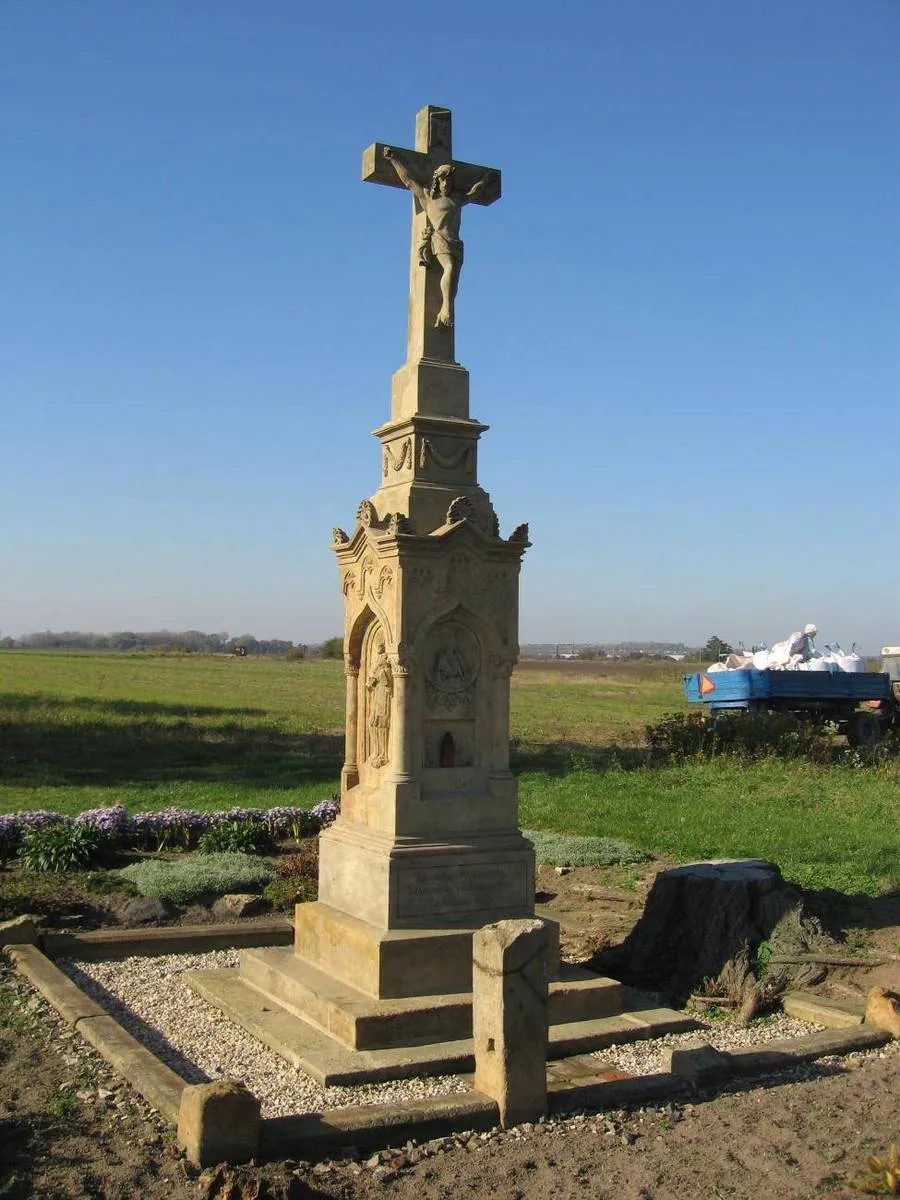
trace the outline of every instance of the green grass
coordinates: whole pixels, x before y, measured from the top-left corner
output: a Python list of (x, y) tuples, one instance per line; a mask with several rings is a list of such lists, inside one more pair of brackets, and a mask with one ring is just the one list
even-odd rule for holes
[[(687, 706), (681, 694), (682, 665), (673, 663), (523, 664), (513, 675), (511, 695), (512, 763), (519, 775), (523, 825), (547, 831), (624, 839), (640, 849), (681, 861), (707, 857), (758, 856), (777, 860), (787, 876), (805, 884), (871, 892), (900, 884), (900, 826), (896, 814), (900, 763), (895, 759), (881, 766), (816, 765), (800, 760), (769, 759), (743, 764), (731, 759), (653, 766), (643, 743), (643, 725)], [(0, 663), (0, 811), (44, 807), (71, 814), (104, 803), (122, 802), (135, 811), (178, 805), (202, 809), (283, 804), (311, 805), (337, 790), (343, 751), (344, 678), (341, 663), (326, 661), (288, 663), (281, 659), (2, 651)]]
[(289, 663), (285, 660), (4, 651), (0, 661), (0, 811), (45, 807), (69, 814), (104, 803), (123, 802), (132, 812), (174, 805), (206, 809), (245, 805), (313, 804), (335, 791), (342, 757), (343, 673), (335, 662)]
[(886, 887), (900, 887), (900, 834), (897, 821), (898, 765), (877, 769), (814, 765), (803, 761), (767, 759), (747, 764), (723, 759), (625, 771), (577, 771), (555, 776), (531, 771), (518, 778), (522, 824), (578, 834), (621, 838), (645, 850), (682, 862), (712, 857), (763, 857), (777, 862), (785, 876), (807, 886), (874, 893)]

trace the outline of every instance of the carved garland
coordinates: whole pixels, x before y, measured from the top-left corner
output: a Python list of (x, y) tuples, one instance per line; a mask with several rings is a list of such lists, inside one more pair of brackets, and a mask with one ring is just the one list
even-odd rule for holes
[(464, 463), (466, 474), (471, 473), (474, 455), (472, 445), (464, 445), (458, 448), (456, 452), (448, 455), (442, 454), (429, 439), (425, 438), (421, 444), (419, 458), (419, 466), (423, 469), (427, 467), (430, 459), (440, 468), (446, 470), (454, 470)]
[(383, 462), (383, 474), (386, 478), (390, 468), (397, 472), (408, 466), (412, 466), (412, 440), (408, 437), (403, 444), (398, 457), (389, 446), (384, 445)]

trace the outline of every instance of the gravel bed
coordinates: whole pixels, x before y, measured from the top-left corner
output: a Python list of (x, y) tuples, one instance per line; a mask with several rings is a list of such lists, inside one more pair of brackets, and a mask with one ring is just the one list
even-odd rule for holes
[(824, 1026), (795, 1019), (781, 1013), (761, 1018), (744, 1027), (729, 1019), (704, 1023), (703, 1029), (677, 1034), (668, 1034), (656, 1039), (616, 1045), (594, 1052), (594, 1056), (606, 1063), (611, 1063), (618, 1069), (636, 1075), (646, 1075), (662, 1071), (662, 1054), (664, 1050), (679, 1048), (702, 1041), (721, 1051), (738, 1051), (773, 1041), (798, 1037), (822, 1030)]
[(222, 951), (203, 954), (129, 958), (117, 961), (58, 961), (58, 965), (140, 1041), (191, 1083), (224, 1077), (240, 1079), (260, 1099), (263, 1117), (276, 1116), (355, 1105), (389, 1103), (465, 1091), (468, 1086), (456, 1076), (433, 1078), (418, 1077), (400, 1081), (344, 1087), (322, 1087), (237, 1026), (186, 986), (180, 977), (183, 972), (238, 966), (239, 951)]
[[(425, 1077), (375, 1084), (324, 1088), (256, 1040), (192, 991), (179, 977), (186, 971), (238, 966), (239, 951), (233, 950), (191, 955), (139, 956), (117, 961), (60, 961), (59, 965), (143, 1044), (190, 1082), (226, 1077), (241, 1079), (260, 1099), (264, 1117), (356, 1105), (388, 1103), (466, 1091), (468, 1085), (457, 1076)], [(611, 1046), (593, 1053), (599, 1061), (636, 1076), (660, 1072), (662, 1051), (703, 1040), (721, 1051), (737, 1050), (769, 1042), (808, 1034), (824, 1027), (777, 1014), (742, 1027), (727, 1019), (708, 1023), (697, 1031)]]

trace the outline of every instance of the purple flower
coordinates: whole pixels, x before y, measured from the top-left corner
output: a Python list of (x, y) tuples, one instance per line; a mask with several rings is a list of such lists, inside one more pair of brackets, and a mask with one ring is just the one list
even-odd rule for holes
[(308, 809), (292, 806), (277, 806), (268, 810), (265, 816), (265, 823), (274, 837), (293, 837), (295, 840), (315, 833), (319, 827), (316, 819)]
[(340, 813), (340, 798), (337, 796), (333, 796), (328, 799), (320, 802), (314, 806), (309, 810), (311, 814), (317, 821), (320, 828), (324, 828), (331, 824)]
[(128, 825), (128, 814), (124, 805), (118, 804), (82, 811), (75, 819), (76, 823), (81, 823), (91, 825), (99, 831), (117, 839), (121, 838), (126, 832)]
[(72, 819), (50, 810), (32, 810), (11, 814), (22, 832), (28, 829), (35, 829), (62, 822), (68, 822)]
[(211, 822), (215, 824), (230, 822), (263, 822), (266, 814), (264, 810), (257, 808), (234, 807), (227, 810), (218, 810), (210, 814)]
[(137, 813), (130, 820), (127, 827), (127, 836), (134, 844), (153, 847), (160, 850), (167, 846), (179, 844), (186, 848), (195, 842), (211, 822), (211, 814), (177, 807), (170, 807), (159, 811)]

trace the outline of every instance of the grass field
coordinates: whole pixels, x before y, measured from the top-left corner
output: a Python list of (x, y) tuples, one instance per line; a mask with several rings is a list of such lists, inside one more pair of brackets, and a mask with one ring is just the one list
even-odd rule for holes
[[(642, 747), (644, 724), (686, 706), (681, 695), (681, 666), (674, 663), (526, 664), (515, 672), (510, 700), (514, 766), (519, 775), (522, 824), (528, 828), (622, 838), (647, 851), (681, 861), (704, 857), (761, 856), (778, 861), (786, 875), (808, 885), (874, 892), (900, 884), (900, 763), (819, 765), (796, 759), (690, 761), (682, 764), (653, 764)], [(288, 804), (311, 805), (336, 791), (343, 750), (343, 671), (337, 662), (289, 663), (279, 659), (3, 651), (0, 655), (0, 811), (45, 807), (69, 814), (104, 803), (122, 802), (133, 811), (176, 805), (199, 808)]]

